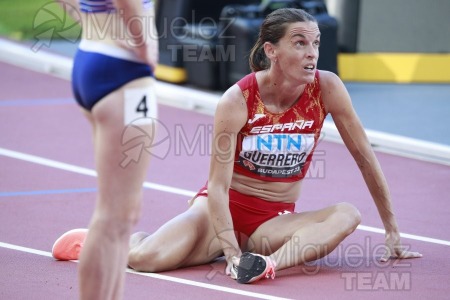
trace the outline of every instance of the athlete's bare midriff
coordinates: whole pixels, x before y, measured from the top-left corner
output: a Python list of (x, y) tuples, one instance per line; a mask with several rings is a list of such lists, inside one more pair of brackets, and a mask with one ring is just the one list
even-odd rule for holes
[(232, 177), (231, 188), (241, 193), (245, 194), (263, 199), (267, 201), (276, 202), (292, 203), (296, 202), (299, 197), (301, 189), (302, 184), (302, 180), (294, 182), (273, 182), (260, 180), (256, 179), (234, 172)]
[[(133, 42), (132, 36), (130, 35), (129, 28), (124, 22), (122, 13), (81, 13), (82, 27), (83, 27), (82, 38), (88, 40), (94, 41), (128, 49), (132, 48)], [(154, 23), (154, 13), (153, 9), (150, 9), (141, 16), (136, 18), (133, 22), (141, 22), (144, 28), (145, 42), (149, 43), (149, 39), (157, 37), (156, 29)]]

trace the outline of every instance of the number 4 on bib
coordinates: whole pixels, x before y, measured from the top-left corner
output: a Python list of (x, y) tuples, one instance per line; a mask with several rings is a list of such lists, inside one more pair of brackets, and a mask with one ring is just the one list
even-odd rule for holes
[(157, 118), (157, 111), (156, 98), (154, 92), (153, 87), (148, 88), (141, 88), (129, 89), (125, 90), (124, 101), (124, 125), (128, 125), (131, 123), (138, 125), (152, 124), (153, 118)]
[(148, 108), (147, 107), (147, 97), (145, 94), (142, 99), (139, 103), (136, 109), (136, 112), (139, 113), (143, 113), (143, 117), (147, 117)]

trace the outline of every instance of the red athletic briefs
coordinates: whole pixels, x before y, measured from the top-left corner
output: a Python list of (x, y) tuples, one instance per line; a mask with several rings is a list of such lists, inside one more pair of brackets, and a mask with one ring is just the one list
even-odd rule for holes
[[(260, 225), (273, 218), (279, 215), (293, 213), (295, 208), (295, 203), (284, 203), (267, 201), (256, 197), (243, 194), (232, 189), (229, 189), (229, 205), (235, 231), (239, 244), (249, 238), (256, 230)], [(195, 199), (200, 196), (208, 196), (207, 190), (207, 186), (203, 186), (193, 199)]]

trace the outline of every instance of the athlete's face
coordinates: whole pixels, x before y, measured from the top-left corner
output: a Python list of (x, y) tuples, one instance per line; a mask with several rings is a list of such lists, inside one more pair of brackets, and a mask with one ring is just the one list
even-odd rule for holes
[(312, 82), (316, 71), (318, 56), (319, 58), (320, 32), (316, 22), (298, 22), (289, 24), (285, 34), (276, 47), (276, 59), (283, 71), (286, 75), (300, 81)]

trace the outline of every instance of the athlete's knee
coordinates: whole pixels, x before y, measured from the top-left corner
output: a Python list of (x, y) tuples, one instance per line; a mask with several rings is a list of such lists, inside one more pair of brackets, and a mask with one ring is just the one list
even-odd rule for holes
[(127, 229), (131, 228), (138, 223), (141, 216), (141, 203), (139, 198), (137, 199), (130, 198), (126, 200), (129, 204), (125, 205), (117, 206), (113, 206), (103, 205), (103, 208), (97, 210), (99, 217), (110, 223), (114, 226), (118, 227), (122, 226)]
[(139, 246), (143, 240), (149, 236), (150, 234), (146, 232), (137, 232), (133, 234), (132, 234), (130, 238), (129, 245), (130, 250), (136, 247), (140, 247)]
[(128, 259), (128, 266), (133, 269), (140, 272), (155, 272), (159, 271), (158, 267), (163, 258), (162, 248), (157, 246), (144, 245), (147, 241), (143, 239), (136, 244), (129, 250)]
[(130, 237), (133, 228), (136, 223), (136, 218), (133, 216), (129, 216), (113, 214), (101, 213), (95, 213), (93, 218), (91, 227), (93, 227), (99, 230), (103, 233), (105, 237), (111, 240), (119, 241), (128, 241)]
[(340, 228), (342, 229), (344, 234), (347, 235), (351, 234), (357, 227), (361, 221), (361, 215), (358, 209), (353, 205), (349, 203), (344, 202), (336, 205), (336, 215), (339, 220), (340, 224)]
[(123, 213), (120, 217), (121, 220), (120, 221), (124, 223), (130, 225), (128, 226), (134, 227), (139, 221), (141, 216), (141, 212), (140, 207), (135, 207)]
[(137, 271), (145, 271), (142, 267), (144, 260), (144, 256), (142, 252), (140, 251), (139, 247), (132, 247), (134, 248), (130, 248), (128, 255), (128, 266), (133, 269)]

